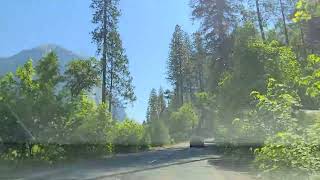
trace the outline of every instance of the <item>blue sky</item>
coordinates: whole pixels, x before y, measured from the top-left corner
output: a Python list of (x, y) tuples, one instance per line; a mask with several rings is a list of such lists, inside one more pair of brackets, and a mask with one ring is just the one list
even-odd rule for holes
[[(121, 0), (120, 7), (122, 14), (120, 19), (119, 28), (123, 43), (130, 61), (130, 70), (134, 79), (135, 91), (138, 99), (133, 105), (127, 108), (127, 113), (129, 117), (141, 121), (145, 118), (148, 97), (151, 89), (161, 87), (165, 88), (170, 88), (165, 78), (166, 66), (166, 62), (169, 50), (169, 44), (175, 25), (178, 24), (182, 26), (184, 30), (190, 33), (194, 32), (198, 28), (191, 22), (191, 11), (188, 5), (189, 0)], [(89, 34), (93, 27), (90, 21), (92, 12), (89, 8), (91, 0), (2, 0), (0, 8), (0, 57), (5, 57), (10, 56), (24, 49), (29, 49), (42, 44), (52, 43), (60, 45), (81, 55), (91, 56), (95, 56), (95, 45), (91, 43), (91, 38)]]

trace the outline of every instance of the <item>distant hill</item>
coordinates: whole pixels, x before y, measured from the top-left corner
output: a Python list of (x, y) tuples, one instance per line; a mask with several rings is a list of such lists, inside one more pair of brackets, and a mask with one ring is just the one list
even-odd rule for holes
[[(57, 45), (53, 44), (45, 44), (47, 45), (42, 45), (31, 49), (23, 50), (20, 52), (12, 56), (5, 58), (0, 58), (0, 76), (5, 74), (9, 72), (15, 72), (18, 67), (24, 65), (29, 59), (33, 59), (34, 66), (42, 57), (51, 52), (55, 52), (58, 55), (61, 71), (64, 71), (66, 65), (71, 61), (75, 59), (81, 59), (86, 58), (71, 51)], [(125, 108), (121, 107), (115, 107), (113, 111), (113, 115), (115, 119), (121, 121), (126, 117)], [(96, 87), (92, 92), (92, 96), (95, 100), (97, 103), (101, 101), (101, 88)]]
[(22, 51), (10, 57), (4, 58), (0, 58), (0, 75), (3, 75), (8, 72), (12, 72), (16, 70), (17, 68), (18, 67), (23, 65), (27, 60), (32, 59), (34, 63), (37, 63), (41, 58), (47, 54), (52, 51), (56, 53), (59, 59), (59, 61), (61, 65), (61, 69), (63, 70), (66, 64), (72, 60), (75, 59), (79, 59), (84, 58), (71, 51), (57, 45), (53, 44), (45, 44), (47, 45), (42, 45), (31, 49), (25, 50)]

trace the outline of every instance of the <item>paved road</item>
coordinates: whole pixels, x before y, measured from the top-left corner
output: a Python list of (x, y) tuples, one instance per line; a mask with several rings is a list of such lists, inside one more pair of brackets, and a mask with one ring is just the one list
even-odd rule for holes
[[(221, 162), (220, 157), (214, 154), (210, 148), (198, 149), (192, 149), (182, 146), (165, 149), (127, 155), (122, 155), (115, 157), (98, 160), (88, 160), (75, 163), (66, 164), (62, 166), (50, 169), (34, 170), (32, 172), (21, 174), (15, 174), (15, 179), (26, 180), (32, 179), (59, 180), (76, 180), (78, 179), (91, 180), (146, 180), (150, 179), (155, 180), (173, 180), (180, 179), (187, 180), (191, 179), (206, 180), (251, 180), (251, 177), (236, 167), (232, 167)], [(0, 179), (10, 178), (8, 174), (7, 177), (0, 175)]]

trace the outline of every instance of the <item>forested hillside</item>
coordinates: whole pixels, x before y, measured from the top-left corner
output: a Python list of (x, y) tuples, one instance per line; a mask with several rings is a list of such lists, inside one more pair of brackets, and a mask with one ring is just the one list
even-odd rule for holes
[[(194, 135), (208, 137), (214, 137), (216, 142), (221, 145), (225, 152), (231, 152), (238, 154), (244, 151), (251, 152), (255, 159), (253, 165), (262, 172), (263, 177), (276, 179), (291, 178), (302, 179), (306, 176), (316, 173), (319, 169), (320, 141), (318, 137), (320, 118), (316, 113), (310, 117), (302, 114), (308, 114), (308, 110), (319, 110), (319, 80), (318, 71), (320, 59), (319, 52), (319, 20), (320, 5), (318, 1), (291, 1), (279, 0), (272, 1), (250, 0), (245, 3), (241, 1), (215, 0), (191, 0), (192, 20), (201, 23), (200, 30), (192, 34), (187, 34), (181, 26), (177, 25), (172, 36), (167, 64), (167, 78), (173, 88), (164, 92), (161, 88), (158, 93), (153, 89), (150, 96), (146, 123), (150, 130), (152, 141), (160, 141), (165, 144), (170, 139), (174, 142), (185, 141)], [(283, 171), (295, 169), (296, 174), (289, 173), (284, 176)], [(248, 149), (238, 149), (245, 146)]]

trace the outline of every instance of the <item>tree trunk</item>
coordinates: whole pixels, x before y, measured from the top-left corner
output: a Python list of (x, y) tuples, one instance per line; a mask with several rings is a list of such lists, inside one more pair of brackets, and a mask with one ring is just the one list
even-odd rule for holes
[(102, 77), (103, 75), (102, 80), (102, 103), (106, 103), (106, 59), (105, 55), (103, 55), (102, 62)]
[(183, 86), (184, 86), (182, 74), (179, 76), (181, 76), (180, 79), (180, 104), (181, 102), (180, 107), (184, 104), (184, 99), (183, 94), (184, 96), (184, 90)]
[(304, 34), (301, 24), (299, 25), (300, 33), (301, 42), (303, 46), (304, 48), (305, 46)]
[(179, 102), (180, 100), (179, 105), (180, 108), (182, 106), (184, 102), (182, 101), (184, 101), (183, 98), (183, 78), (182, 65), (182, 61), (180, 61), (179, 64)]
[(190, 95), (189, 93), (190, 102), (193, 102), (194, 98), (193, 97), (194, 93), (193, 92), (192, 82), (190, 82), (189, 85), (189, 91)]
[(113, 62), (114, 64), (113, 60), (111, 60), (110, 71), (110, 82), (109, 97), (109, 112), (112, 113), (112, 107), (113, 93), (112, 94), (113, 88)]
[(286, 43), (288, 46), (290, 42), (289, 41), (288, 31), (287, 29), (286, 18), (284, 13), (284, 9), (282, 0), (279, 0), (280, 5), (281, 9), (281, 11), (283, 23), (285, 36)]
[(107, 56), (107, 23), (107, 19), (106, 4), (104, 4), (103, 13), (104, 18), (103, 27), (103, 45), (102, 62), (102, 103), (106, 103), (106, 84), (107, 86), (106, 74)]
[(305, 41), (304, 37), (305, 39), (305, 37), (303, 29), (301, 23), (299, 25), (300, 32), (301, 44), (303, 50), (302, 51), (303, 54), (302, 55), (305, 59), (307, 56), (307, 51)]
[(199, 87), (198, 87), (200, 92), (203, 92), (204, 91), (203, 82), (203, 70), (202, 65), (198, 64), (198, 83)]
[(256, 2), (256, 9), (258, 20), (260, 30), (262, 39), (264, 41), (266, 40), (263, 26), (263, 21), (262, 16), (260, 11), (259, 0), (254, 1)]

